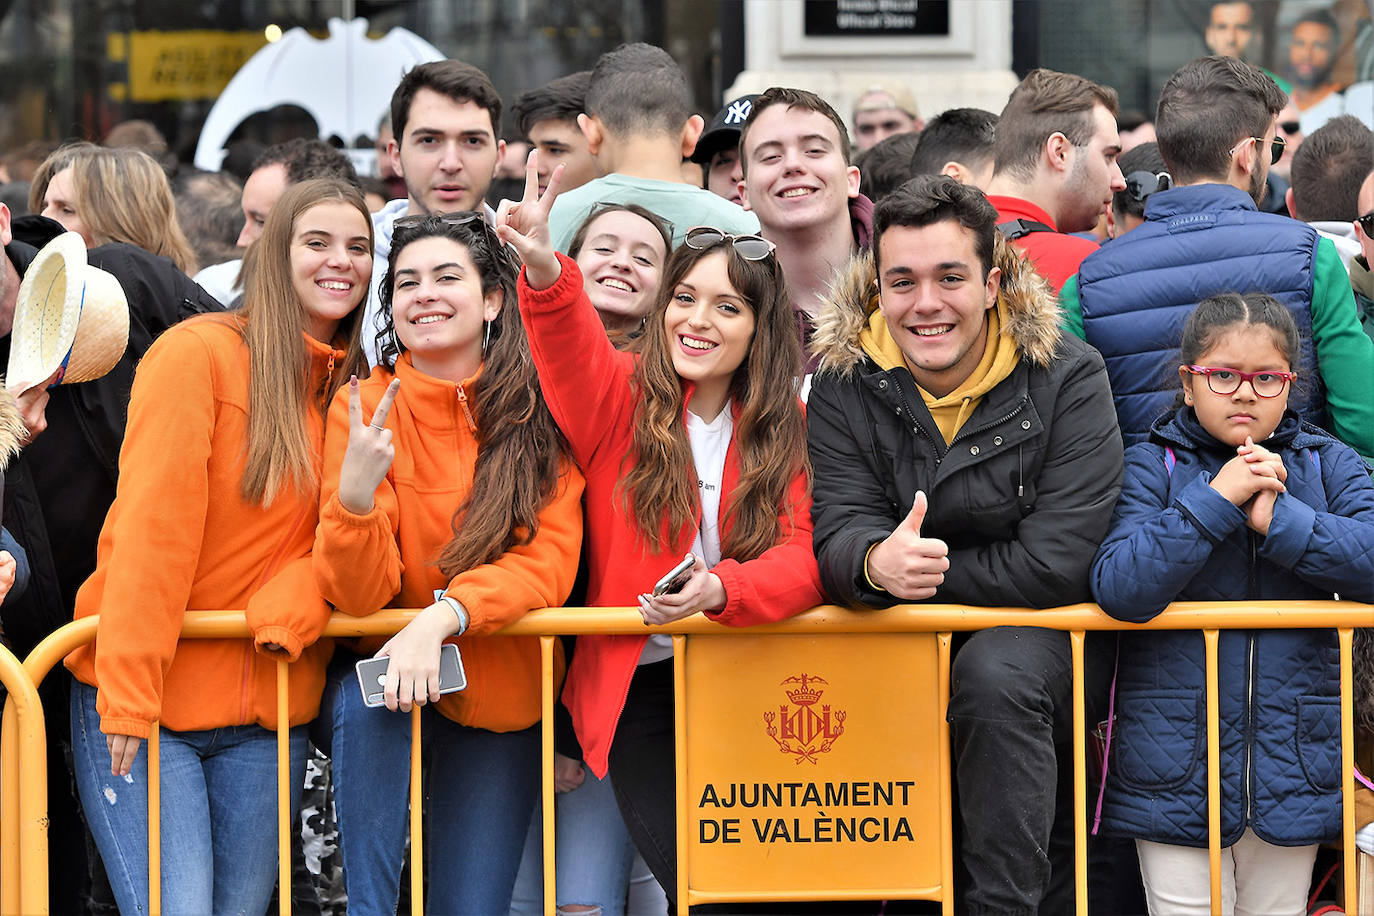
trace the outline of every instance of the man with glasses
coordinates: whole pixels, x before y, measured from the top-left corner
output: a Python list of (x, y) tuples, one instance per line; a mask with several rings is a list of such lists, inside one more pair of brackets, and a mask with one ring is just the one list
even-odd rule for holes
[(998, 121), (995, 134), (993, 175), (987, 186), (988, 199), (998, 211), (1000, 231), (1027, 255), (1056, 292), (1089, 253), (1097, 249), (1096, 243), (1071, 234), (1094, 229), (1110, 204), (1113, 193), (1124, 188), (1124, 180), (1116, 161), (1121, 149), (1116, 120), (1118, 103), (1116, 91), (1074, 75), (1039, 68), (1031, 72), (1012, 93)]
[[(1122, 449), (1100, 354), (1062, 331), (1052, 297), (1023, 258), (996, 243), (998, 214), (980, 191), (945, 175), (920, 175), (901, 186), (876, 205), (873, 260), (856, 259), (820, 316), (815, 340), (822, 359), (808, 405), (808, 442), (813, 471), (814, 544), (825, 592), (838, 603), (880, 608), (913, 601), (1040, 608), (1090, 600), (1087, 576), (1092, 557), (1105, 534), (1122, 478)], [(963, 900), (969, 913), (1073, 913), (1072, 664), (1067, 633), (1032, 627), (997, 627), (958, 639), (948, 711), (959, 802), (962, 863), (969, 877)], [(1087, 703), (1105, 696), (1111, 658), (1089, 639)]]
[(1086, 258), (1061, 293), (1067, 327), (1101, 351), (1106, 361), (1122, 432), (1128, 445), (1146, 438), (1151, 425), (1174, 402), (1182, 325), (1196, 303), (1209, 296), (1235, 290), (1268, 292), (1291, 309), (1303, 337), (1298, 373), (1305, 381), (1293, 406), (1366, 456), (1374, 455), (1374, 398), (1369, 397), (1374, 371), (1374, 345), (1361, 330), (1345, 269), (1334, 246), (1308, 224), (1257, 210), (1270, 166), (1282, 155), (1282, 142), (1276, 139), (1276, 120), (1288, 99), (1259, 68), (1232, 57), (1214, 56), (1191, 61), (1172, 76), (1161, 93), (1156, 120), (1159, 148), (1175, 186), (1148, 196), (1144, 225)]

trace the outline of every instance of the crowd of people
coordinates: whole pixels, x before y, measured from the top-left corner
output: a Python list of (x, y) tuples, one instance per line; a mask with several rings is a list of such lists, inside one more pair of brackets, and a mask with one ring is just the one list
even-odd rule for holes
[[(414, 66), (394, 89), (385, 162), (403, 197), (364, 180), (328, 143), (301, 138), (258, 152), (236, 197), (216, 175), (177, 179), (148, 153), (81, 142), (55, 149), (32, 172), (29, 216), (0, 205), (0, 350), (7, 355), (20, 283), (42, 247), (70, 231), (125, 289), (131, 320), (127, 351), (107, 376), (70, 385), (58, 373), (14, 396), (0, 568), (4, 638), (21, 654), (66, 621), (99, 614), (97, 634), (44, 689), (51, 710), (54, 909), (148, 911), (147, 738), (161, 734), (161, 898), (165, 911), (264, 913), (276, 880), (276, 726), (289, 725), (292, 785), (312, 785), (308, 834), (336, 819), (338, 857), (316, 853), (292, 885), (299, 912), (394, 913), (403, 899), (413, 707), (424, 708), (427, 912), (489, 914), (539, 911), (540, 647), (499, 631), (533, 608), (636, 605), (648, 626), (699, 614), (733, 628), (777, 621), (826, 602), (875, 609), (917, 601), (1034, 609), (1091, 601), (1119, 620), (1148, 621), (1173, 600), (1374, 599), (1374, 132), (1341, 117), (1286, 150), (1277, 125), (1290, 97), (1262, 70), (1235, 57), (1206, 56), (1181, 67), (1162, 87), (1150, 142), (1127, 146), (1116, 91), (1076, 75), (1039, 69), (1023, 78), (1000, 113), (957, 107), (922, 121), (904, 87), (872, 86), (846, 120), (819, 94), (784, 86), (729, 101), (707, 125), (670, 54), (632, 43), (515, 101), (520, 138), (531, 146), (519, 191), (487, 201), (504, 153), (501, 98), (484, 72), (453, 59)], [(1058, 914), (1073, 911), (1072, 662), (1068, 635), (1026, 625), (957, 637), (949, 699), (961, 912)], [(583, 636), (557, 645), (557, 905), (564, 914), (677, 911), (672, 640), (649, 629), (641, 636)], [(1086, 700), (1107, 744), (1093, 829), (1094, 912), (1208, 913), (1203, 637), (1196, 632), (1127, 632), (1088, 639)], [(1341, 829), (1339, 669), (1334, 629), (1230, 631), (1221, 636), (1222, 806), (1226, 913), (1305, 913), (1317, 847)], [(387, 607), (422, 609), (388, 639), (321, 639), (331, 612), (365, 617)], [(185, 611), (241, 608), (252, 637), (180, 640)], [(1292, 156), (1283, 214), (1263, 210), (1271, 167)], [(386, 658), (379, 710), (359, 690), (358, 662)], [(448, 693), (440, 663), (445, 643), (458, 645), (467, 686)], [(276, 660), (291, 661), (288, 722), (278, 723)]]

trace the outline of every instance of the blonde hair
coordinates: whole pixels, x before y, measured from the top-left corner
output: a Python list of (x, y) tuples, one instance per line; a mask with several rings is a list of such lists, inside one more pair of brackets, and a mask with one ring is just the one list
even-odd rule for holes
[(337, 336), (347, 339), (344, 359), (336, 361), (327, 383), (316, 390), (310, 388), (310, 360), (305, 339), (307, 315), (292, 283), (291, 258), (292, 240), (299, 217), (317, 204), (334, 201), (350, 204), (360, 213), (367, 228), (369, 250), (375, 245), (368, 208), (356, 186), (337, 179), (315, 179), (289, 186), (271, 210), (260, 238), (246, 251), (242, 272), (245, 290), (243, 308), (237, 314), (239, 330), (250, 356), (247, 457), (240, 487), (245, 500), (266, 506), (287, 484), (306, 491), (318, 481), (318, 453), (309, 440), (305, 423), (309, 409), (324, 413), (338, 388), (352, 375), (366, 376), (367, 368), (361, 348), (362, 311), (368, 287), (362, 283), (357, 307), (338, 324)]
[(193, 274), (197, 268), (195, 256), (178, 222), (173, 195), (166, 174), (156, 161), (145, 153), (131, 148), (103, 148), (90, 143), (82, 142), (61, 147), (46, 158), (33, 177), (29, 199), (30, 212), (39, 213), (44, 209), (46, 192), (53, 176), (69, 167), (72, 171), (72, 202), (90, 234), (93, 245), (117, 242), (127, 243), (168, 258), (184, 273)]

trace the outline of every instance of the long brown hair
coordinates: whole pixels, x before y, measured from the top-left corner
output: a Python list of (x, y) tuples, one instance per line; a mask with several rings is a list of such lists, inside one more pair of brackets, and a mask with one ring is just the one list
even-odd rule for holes
[(250, 373), (246, 464), (240, 486), (246, 500), (265, 505), (288, 483), (305, 491), (317, 481), (319, 454), (308, 438), (305, 420), (309, 409), (325, 412), (335, 393), (350, 376), (367, 374), (360, 342), (361, 317), (368, 290), (364, 283), (358, 306), (340, 322), (335, 336), (347, 340), (344, 359), (337, 361), (325, 386), (311, 391), (311, 362), (305, 339), (306, 310), (294, 290), (291, 263), (292, 240), (299, 217), (318, 203), (338, 201), (355, 207), (367, 226), (369, 248), (373, 247), (372, 223), (365, 201), (355, 186), (337, 179), (316, 179), (289, 186), (272, 208), (260, 238), (246, 251), (242, 272), (246, 292), (237, 327), (249, 351)]
[(699, 493), (683, 416), (685, 401), (683, 383), (673, 367), (664, 318), (677, 287), (691, 270), (706, 257), (725, 253), (729, 280), (755, 314), (755, 329), (749, 350), (732, 378), (730, 394), (739, 408), (733, 435), (741, 477), (721, 515), (722, 556), (740, 560), (754, 559), (780, 540), (779, 507), (785, 504), (789, 485), (799, 471), (809, 471), (803, 413), (796, 394), (802, 364), (797, 321), (775, 255), (756, 262), (744, 259), (725, 241), (702, 250), (679, 245), (668, 261), (656, 301), (647, 320), (633, 382), (639, 397), (634, 412), (633, 459), (619, 486), (640, 536), (658, 553), (667, 550), (673, 538), (694, 524), (699, 507)]
[(382, 364), (390, 369), (401, 351), (392, 313), (394, 275), (400, 251), (423, 238), (442, 237), (464, 246), (478, 272), (483, 295), (499, 290), (503, 299), (499, 313), (491, 322), (482, 367), (472, 385), (478, 455), (469, 492), (452, 517), (453, 538), (438, 552), (437, 567), (449, 577), (494, 560), (515, 546), (529, 543), (538, 531), (539, 512), (555, 495), (560, 476), (568, 467), (560, 435), (545, 402), (517, 305), (516, 282), (518, 267), (514, 254), (501, 243), (479, 214), (461, 213), (426, 216), (416, 224), (398, 225), (393, 233), (387, 272), (379, 288), (384, 322), (377, 344)]
[(60, 147), (42, 163), (35, 174), (30, 191), (30, 212), (42, 213), (47, 188), (53, 176), (67, 168), (72, 170), (72, 192), (76, 211), (87, 228), (95, 245), (111, 242), (124, 242), (171, 259), (179, 270), (188, 274), (194, 273), (197, 267), (194, 253), (178, 221), (174, 199), (166, 174), (154, 159), (142, 151), (131, 148), (106, 148), (83, 142)]

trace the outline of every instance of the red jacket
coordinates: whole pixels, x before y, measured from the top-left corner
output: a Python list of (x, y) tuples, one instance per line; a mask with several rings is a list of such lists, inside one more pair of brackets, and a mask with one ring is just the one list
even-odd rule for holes
[(1100, 247), (1096, 242), (1059, 231), (1049, 214), (1037, 206), (1023, 199), (999, 195), (989, 195), (988, 200), (996, 208), (999, 224), (1018, 219), (1045, 224), (1055, 231), (1038, 231), (1027, 234), (1013, 241), (1013, 245), (1020, 249), (1034, 265), (1038, 273), (1047, 280), (1057, 295), (1069, 277), (1077, 273), (1082, 260)]
[[(631, 387), (635, 356), (614, 349), (583, 290), (583, 276), (574, 262), (559, 254), (562, 272), (556, 284), (544, 290), (531, 290), (521, 270), (519, 300), (546, 400), (586, 477), (586, 554), (589, 567), (588, 604), (594, 606), (634, 606), (638, 594), (646, 591), (692, 547), (693, 530), (684, 531), (661, 553), (651, 552), (625, 512), (617, 488), (623, 464), (634, 451), (632, 436), (636, 398)], [(750, 562), (723, 559), (712, 570), (721, 580), (728, 599), (722, 611), (707, 615), (725, 625), (744, 626), (781, 620), (823, 602), (813, 549), (808, 476), (800, 472), (790, 486), (786, 507), (780, 507), (781, 538), (778, 544)], [(647, 635), (580, 637), (563, 694), (589, 766), (600, 777), (606, 773), (609, 748)], [(721, 516), (724, 520), (740, 471), (736, 444), (733, 437), (727, 452), (722, 489)]]

